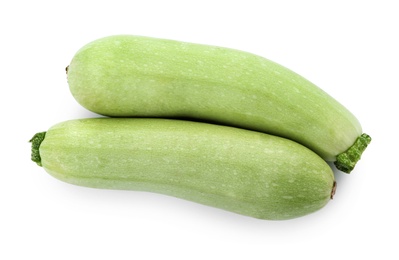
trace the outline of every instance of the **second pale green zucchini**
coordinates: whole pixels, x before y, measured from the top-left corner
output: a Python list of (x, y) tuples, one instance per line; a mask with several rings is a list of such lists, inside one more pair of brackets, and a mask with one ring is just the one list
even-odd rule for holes
[(78, 185), (96, 188), (133, 190), (155, 192), (177, 197), (257, 218), (278, 220), (299, 217), (317, 211), (327, 204), (334, 192), (334, 175), (328, 164), (312, 151), (297, 143), (286, 139), (257, 132), (224, 126), (179, 120), (155, 119), (125, 119), (103, 118), (74, 120), (60, 123), (52, 127), (46, 132), (36, 134), (32, 140), (32, 159), (40, 165), (49, 173), (60, 180)]

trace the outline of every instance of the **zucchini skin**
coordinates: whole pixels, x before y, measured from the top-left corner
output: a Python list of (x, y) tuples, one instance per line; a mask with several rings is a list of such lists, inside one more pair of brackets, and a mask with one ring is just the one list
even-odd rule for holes
[(305, 145), (327, 161), (335, 161), (338, 155), (348, 150), (362, 133), (361, 125), (354, 115), (332, 97), (309, 81), (281, 65), (259, 56), (245, 52), (226, 48), (132, 35), (115, 35), (96, 40), (81, 48), (72, 59), (68, 68), (68, 81), (71, 93), (80, 104), (89, 110), (103, 115), (117, 117), (148, 117), (187, 118), (228, 125), (267, 133), (290, 139)]
[(300, 144), (286, 139), (257, 132), (236, 128), (211, 124), (181, 120), (128, 118), (92, 118), (62, 122), (50, 128), (46, 133), (39, 147), (40, 165), (50, 174), (60, 180), (77, 185), (95, 188), (133, 190), (160, 193), (227, 210), (240, 214), (262, 219), (277, 220), (289, 219), (306, 215), (322, 208), (330, 200), (334, 182), (334, 175), (328, 164), (313, 152)]

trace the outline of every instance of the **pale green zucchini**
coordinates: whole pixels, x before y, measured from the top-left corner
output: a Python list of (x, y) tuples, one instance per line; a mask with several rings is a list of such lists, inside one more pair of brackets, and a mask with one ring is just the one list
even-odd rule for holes
[(46, 132), (36, 134), (32, 139), (32, 160), (38, 163), (49, 173), (60, 180), (78, 185), (96, 188), (133, 190), (160, 193), (231, 211), (256, 218), (276, 220), (295, 218), (314, 212), (327, 204), (334, 192), (334, 175), (327, 163), (309, 149), (295, 142), (282, 138), (258, 132), (231, 127), (182, 120), (125, 118), (98, 118), (67, 121), (53, 126)]
[(79, 50), (73, 58), (68, 68), (68, 80), (71, 92), (78, 102), (89, 110), (103, 115), (119, 117), (157, 117), (197, 119), (259, 131), (287, 138), (301, 143), (314, 151), (327, 161), (336, 161), (337, 168), (349, 173), (353, 168), (371, 139), (368, 135), (362, 133), (361, 125), (352, 113), (321, 89), (297, 74), (271, 61), (253, 54), (231, 49), (146, 37), (121, 35), (103, 38), (90, 43)]

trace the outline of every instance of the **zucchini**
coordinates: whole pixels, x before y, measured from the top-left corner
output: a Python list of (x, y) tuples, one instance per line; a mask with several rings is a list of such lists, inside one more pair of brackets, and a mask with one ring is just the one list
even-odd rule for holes
[(67, 68), (68, 80), (70, 91), (78, 102), (87, 109), (102, 115), (117, 117), (144, 117), (187, 118), (228, 125), (271, 134), (294, 140), (311, 149), (327, 161), (335, 162), (338, 169), (348, 173), (352, 170), (371, 139), (368, 135), (362, 133), (362, 128), (356, 117), (342, 105), (318, 87), (292, 71), (260, 56), (241, 51), (218, 47), (155, 38), (127, 35), (117, 35), (96, 40), (81, 48), (75, 55)]
[(306, 215), (322, 208), (332, 198), (334, 183), (334, 175), (329, 165), (311, 150), (295, 142), (282, 138), (258, 132), (231, 127), (183, 120), (136, 118), (92, 118), (66, 121), (51, 127), (48, 131), (36, 134), (32, 139), (32, 159), (54, 177), (67, 183), (94, 188), (131, 190), (153, 192), (172, 196), (257, 218), (275, 220), (289, 219)]

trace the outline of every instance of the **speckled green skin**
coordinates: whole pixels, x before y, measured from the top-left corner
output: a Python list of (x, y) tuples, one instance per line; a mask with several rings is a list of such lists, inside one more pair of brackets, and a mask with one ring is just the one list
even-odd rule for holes
[(70, 63), (68, 71), (68, 80), (71, 92), (78, 102), (89, 110), (104, 115), (120, 117), (149, 117), (194, 118), (263, 132), (284, 137), (301, 143), (314, 151), (327, 161), (335, 161), (337, 155), (347, 150), (363, 132), (359, 122), (347, 109), (319, 88), (307, 80), (291, 71), (269, 60), (246, 52), (218, 47), (145, 37), (121, 35), (103, 38), (88, 44), (78, 51)]
[(57, 124), (48, 130), (40, 147), (41, 164), (48, 173), (61, 180), (69, 183), (96, 188), (120, 189), (155, 192), (185, 199), (257, 218), (277, 220), (294, 218), (311, 213), (323, 207), (329, 201), (333, 186), (334, 176), (328, 164), (313, 152), (293, 141), (257, 132), (230, 127), (189, 121), (161, 119), (131, 119), (104, 118), (74, 120)]

